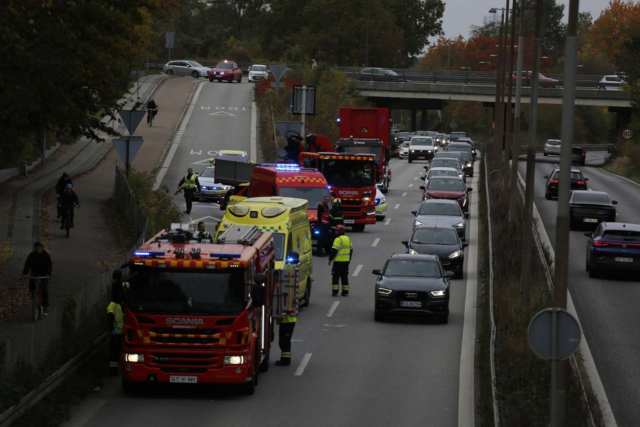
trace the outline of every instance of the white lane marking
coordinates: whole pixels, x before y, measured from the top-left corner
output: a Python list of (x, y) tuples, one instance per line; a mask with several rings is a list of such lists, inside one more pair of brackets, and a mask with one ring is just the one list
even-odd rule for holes
[[(478, 216), (474, 215), (470, 221), (470, 230), (466, 279), (466, 291), (464, 307), (463, 330), (460, 361), (459, 395), (458, 416), (458, 426), (475, 426), (475, 410), (474, 381), (475, 377), (474, 368), (476, 333), (476, 316), (478, 263)], [(470, 211), (478, 213), (478, 197), (472, 197)], [(475, 176), (471, 182), (477, 187), (479, 178)]]
[(107, 399), (95, 399), (89, 398), (80, 406), (75, 414), (72, 414), (72, 418), (64, 423), (63, 422), (63, 427), (81, 427), (85, 426), (102, 407), (107, 403)]
[(402, 197), (404, 197), (409, 193), (406, 192), (405, 191), (402, 195)]
[(389, 219), (386, 219), (385, 223), (383, 224), (388, 225), (389, 225), (389, 224), (391, 220), (391, 218), (387, 218)]
[(358, 265), (352, 275), (353, 276), (355, 277), (358, 276), (359, 272), (362, 270), (363, 266), (364, 265)]
[(301, 362), (294, 375), (297, 376), (301, 376), (303, 373), (312, 355), (312, 353), (306, 353), (303, 358)]
[(251, 136), (250, 155), (250, 159), (257, 162), (257, 147), (256, 136), (257, 114), (257, 108), (254, 99), (252, 102), (251, 125)]
[(203, 82), (198, 84), (198, 87), (187, 112), (182, 122), (178, 131), (175, 136), (168, 154), (163, 165), (160, 169), (154, 183), (153, 190), (157, 190), (160, 186), (176, 153), (183, 134), (186, 128), (194, 109), (200, 94), (204, 86)]
[(380, 238), (376, 238), (372, 244), (372, 247), (376, 247), (378, 244), (380, 240)]
[(414, 177), (414, 180), (418, 180), (418, 177)]
[(394, 208), (394, 209), (398, 209), (400, 206), (400, 204), (396, 204)]
[(327, 317), (332, 317), (333, 314), (337, 308), (340, 302), (339, 301), (335, 301), (330, 308), (326, 316)]
[(409, 187), (413, 187), (413, 184), (409, 184)]

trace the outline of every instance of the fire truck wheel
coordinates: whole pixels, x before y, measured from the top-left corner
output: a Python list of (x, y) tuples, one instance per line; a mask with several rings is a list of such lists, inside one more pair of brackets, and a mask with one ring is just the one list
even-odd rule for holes
[(305, 292), (304, 303), (300, 305), (302, 306), (300, 307), (308, 307), (310, 302), (311, 288), (311, 282), (312, 281), (308, 280)]
[(263, 360), (259, 368), (259, 372), (266, 372), (269, 370), (270, 364), (270, 354), (266, 354), (268, 355)]
[(365, 227), (365, 224), (354, 224), (352, 227), (353, 231), (357, 232), (361, 232), (364, 231)]
[(253, 371), (252, 380), (242, 385), (242, 394), (247, 395), (253, 395), (258, 384), (258, 376), (259, 370), (256, 365), (260, 359), (259, 354), (257, 348), (254, 356)]
[(383, 194), (387, 194), (389, 186), (389, 180), (386, 178), (384, 181), (383, 185), (381, 189), (381, 191)]

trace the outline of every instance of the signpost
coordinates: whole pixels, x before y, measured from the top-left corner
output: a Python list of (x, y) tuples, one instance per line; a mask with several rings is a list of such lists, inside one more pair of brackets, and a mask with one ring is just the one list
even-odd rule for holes
[(279, 93), (279, 89), (280, 87), (284, 87), (284, 82), (280, 82), (280, 80), (285, 73), (287, 69), (287, 66), (275, 65), (270, 65), (269, 68), (270, 71), (273, 75), (276, 81), (271, 83), (271, 87), (275, 87), (277, 91), (277, 96)]
[(174, 37), (175, 33), (173, 32), (166, 32), (166, 47), (168, 50), (168, 61), (170, 61), (171, 55), (171, 50), (174, 46)]
[(628, 128), (623, 129), (622, 133), (622, 137), (623, 139), (628, 141), (633, 139), (634, 133), (632, 129), (627, 127)]
[(143, 110), (122, 110), (118, 112), (122, 121), (130, 134), (127, 138), (112, 139), (112, 142), (119, 154), (121, 158), (125, 163), (127, 176), (129, 172), (131, 162), (144, 142), (141, 136), (134, 136), (132, 135), (147, 112)]
[(302, 115), (302, 125), (301, 134), (304, 135), (305, 125), (305, 118), (307, 114), (311, 115), (315, 115), (315, 86), (295, 85), (293, 89), (293, 114)]

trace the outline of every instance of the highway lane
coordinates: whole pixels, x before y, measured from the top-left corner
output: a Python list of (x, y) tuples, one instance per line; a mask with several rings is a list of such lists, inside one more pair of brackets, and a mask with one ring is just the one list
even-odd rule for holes
[[(326, 257), (314, 257), (314, 280), (310, 307), (302, 309), (293, 337), (293, 365), (287, 368), (274, 367), (273, 363), (280, 355), (276, 339), (273, 344), (270, 371), (260, 375), (260, 383), (254, 397), (242, 396), (227, 388), (199, 386), (193, 387), (162, 387), (156, 392), (130, 396), (121, 392), (118, 379), (109, 379), (104, 392), (86, 400), (66, 427), (95, 426), (99, 427), (153, 425), (160, 427), (185, 424), (208, 426), (232, 425), (239, 426), (252, 425), (275, 426), (302, 421), (309, 426), (454, 426), (458, 424), (458, 405), (460, 366), (466, 287), (466, 279), (451, 281), (450, 322), (443, 326), (431, 320), (408, 319), (374, 323), (373, 312), (375, 278), (370, 270), (382, 267), (390, 253), (405, 251), (400, 241), (409, 237), (413, 217), (410, 212), (418, 207), (421, 199), (420, 180), (416, 179), (423, 171), (423, 163), (419, 162), (409, 165), (404, 161), (395, 160), (392, 164), (394, 179), (387, 197), (389, 222), (380, 222), (361, 233), (347, 231), (355, 246), (351, 275), (362, 264), (359, 274), (351, 277), (351, 295), (347, 297), (331, 297), (330, 272)], [(196, 133), (190, 126), (201, 126), (204, 122), (193, 121), (186, 131)], [(182, 163), (176, 163), (171, 169), (183, 168)], [(300, 366), (303, 358), (309, 358), (305, 367)], [(376, 246), (372, 246), (376, 238), (381, 239)], [(339, 304), (328, 317), (335, 303)]]
[[(640, 334), (636, 331), (640, 320), (638, 305), (640, 301), (640, 288), (637, 276), (608, 274), (597, 279), (589, 278), (585, 269), (586, 247), (587, 238), (582, 234), (588, 230), (575, 230), (571, 232), (570, 241), (569, 288), (600, 376), (619, 427), (640, 425), (640, 389), (637, 385), (640, 380), (640, 364), (637, 359), (640, 352)], [(640, 223), (640, 187), (627, 181), (601, 171), (596, 167), (602, 164), (603, 156), (596, 153), (587, 153), (587, 167), (576, 166), (589, 179), (588, 188), (597, 191), (607, 191), (617, 202), (618, 222)], [(548, 201), (544, 197), (545, 176), (556, 166), (559, 157), (544, 157), (538, 154), (536, 168), (535, 195), (534, 200), (551, 241), (555, 248), (557, 200)], [(526, 162), (519, 161), (519, 173), (524, 177), (526, 173)]]

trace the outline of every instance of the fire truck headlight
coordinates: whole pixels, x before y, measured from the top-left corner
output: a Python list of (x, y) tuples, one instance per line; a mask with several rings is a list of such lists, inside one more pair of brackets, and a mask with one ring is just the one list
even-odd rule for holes
[(225, 356), (224, 359), (224, 365), (241, 365), (245, 363), (245, 356), (239, 355), (235, 355), (237, 356)]
[(129, 363), (144, 363), (144, 354), (132, 354), (126, 353), (125, 356), (125, 361)]

